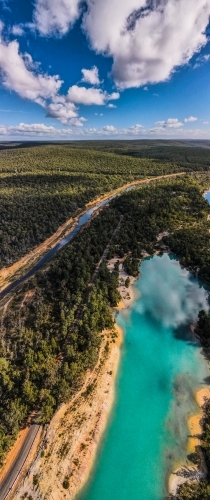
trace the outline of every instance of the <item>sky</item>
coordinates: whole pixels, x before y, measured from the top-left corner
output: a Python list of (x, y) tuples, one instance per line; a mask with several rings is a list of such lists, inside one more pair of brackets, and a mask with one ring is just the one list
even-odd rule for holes
[(0, 141), (26, 140), (119, 139), (210, 139), (210, 0), (21, 0), (0, 0)]

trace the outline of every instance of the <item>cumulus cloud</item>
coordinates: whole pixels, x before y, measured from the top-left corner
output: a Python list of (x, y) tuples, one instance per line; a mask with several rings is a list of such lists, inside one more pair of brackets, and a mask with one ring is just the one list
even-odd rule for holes
[(138, 136), (142, 136), (145, 134), (146, 130), (143, 125), (139, 124), (135, 125), (127, 128), (118, 129), (111, 125), (104, 126), (103, 129), (97, 131), (98, 136), (99, 135), (103, 135), (105, 133), (106, 135), (123, 136), (127, 137)]
[(22, 26), (20, 25), (14, 25), (13, 27), (12, 25), (11, 32), (14, 36), (22, 36), (24, 34), (24, 30)]
[(111, 103), (110, 102), (107, 106), (107, 107), (112, 109), (117, 108), (117, 106)]
[(46, 107), (46, 117), (49, 118), (54, 118), (59, 120), (62, 124), (66, 125), (83, 126), (83, 122), (87, 120), (83, 117), (79, 118), (78, 115), (77, 109), (74, 104), (70, 102), (66, 102), (64, 98), (62, 102), (54, 102), (50, 104)]
[(103, 126), (103, 131), (108, 132), (115, 132), (117, 129), (112, 125), (108, 125), (104, 127)]
[(35, 8), (34, 13), (34, 24), (37, 29), (42, 36), (49, 36), (54, 35), (61, 36), (66, 34), (71, 26), (72, 26), (81, 13), (79, 7), (81, 0), (36, 0)]
[(111, 94), (109, 94), (105, 92), (100, 89), (92, 88), (80, 87), (76, 85), (74, 85), (69, 89), (68, 93), (67, 98), (68, 101), (76, 104), (93, 105), (105, 105), (107, 101), (119, 99), (120, 95), (117, 91)]
[(178, 128), (184, 125), (182, 124), (184, 123), (180, 122), (177, 118), (170, 118), (164, 121), (158, 121), (157, 120), (156, 125), (161, 127), (164, 128)]
[(71, 119), (67, 122), (71, 125), (75, 125), (71, 128), (60, 129), (52, 126), (47, 126), (43, 124), (29, 124), (21, 123), (15, 126), (8, 126), (0, 125), (0, 136), (4, 137), (5, 140), (11, 136), (16, 137), (30, 137), (35, 139), (41, 137), (47, 137), (48, 139), (52, 138), (52, 139), (65, 137), (69, 139), (80, 138), (89, 138), (106, 137), (108, 136), (118, 138), (131, 138), (136, 137), (149, 138), (155, 135), (156, 138), (196, 139), (210, 139), (210, 130), (205, 131), (200, 129), (189, 130), (157, 127), (152, 129), (146, 129), (143, 125), (139, 124), (126, 128), (119, 129), (111, 125), (107, 125), (100, 129), (98, 129), (91, 127), (82, 128), (81, 125), (84, 119), (82, 118), (76, 117)]
[(99, 72), (97, 67), (95, 65), (93, 68), (89, 70), (87, 69), (83, 69), (81, 70), (83, 75), (82, 81), (88, 83), (92, 85), (100, 85)]
[(193, 116), (188, 117), (190, 118), (185, 118), (184, 121), (186, 123), (194, 122), (198, 120), (198, 118)]
[(31, 56), (28, 54), (21, 55), (19, 51), (19, 45), (17, 41), (13, 41), (9, 43), (5, 43), (1, 41), (0, 44), (0, 66), (3, 85), (8, 89), (16, 92), (23, 98), (27, 98), (44, 106), (46, 99), (49, 99), (56, 95), (63, 82), (60, 79), (58, 75), (51, 76), (46, 74), (37, 73), (36, 66), (33, 62)]
[(19, 50), (19, 45), (16, 40), (8, 43), (0, 41), (0, 63), (1, 79), (4, 86), (8, 89), (15, 92), (21, 97), (35, 102), (43, 107), (46, 111), (46, 117), (57, 118), (62, 124), (69, 125), (73, 125), (77, 127), (82, 126), (85, 118), (78, 116), (78, 111), (74, 103), (69, 101), (65, 96), (59, 95), (59, 91), (63, 82), (58, 75), (51, 76), (40, 72), (39, 64), (34, 63), (29, 53), (21, 54)]
[(177, 67), (186, 64), (196, 52), (206, 45), (207, 41), (206, 29), (208, 25), (210, 12), (210, 0), (171, 0), (159, 0), (152, 2), (145, 0), (129, 0), (129, 2), (122, 2), (122, 0), (87, 0), (88, 9), (83, 18), (83, 27), (89, 38), (93, 49), (100, 53), (107, 54), (113, 58), (112, 74), (117, 85), (122, 89), (139, 86), (166, 80), (170, 77)]
[(71, 138), (79, 136), (91, 135), (95, 133), (97, 129), (87, 129), (83, 131), (79, 128), (69, 128), (61, 129), (51, 126), (47, 126), (41, 123), (36, 124), (29, 124), (21, 123), (18, 125), (12, 126), (8, 126), (0, 125), (0, 136), (4, 137), (8, 137), (12, 136), (17, 137), (28, 137), (32, 138), (47, 137), (48, 139), (52, 138), (53, 139), (61, 137)]
[(27, 136), (52, 135), (50, 136), (55, 135), (58, 133), (58, 129), (55, 128), (51, 126), (47, 126), (43, 124), (30, 124), (20, 123), (19, 125), (15, 126), (6, 126), (0, 125), (0, 135), (13, 135), (15, 136), (20, 135)]
[(119, 92), (113, 92), (112, 94), (108, 95), (107, 94), (107, 99), (108, 101), (113, 100), (117, 100), (121, 97), (120, 96)]

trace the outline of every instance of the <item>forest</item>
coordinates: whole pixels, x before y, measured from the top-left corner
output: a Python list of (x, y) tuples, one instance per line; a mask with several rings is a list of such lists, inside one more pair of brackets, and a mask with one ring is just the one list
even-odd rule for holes
[[(70, 399), (82, 384), (85, 374), (97, 361), (104, 329), (113, 330), (114, 325), (112, 309), (119, 302), (117, 266), (111, 274), (104, 260), (94, 281), (96, 269), (105, 249), (109, 247), (107, 259), (117, 256), (125, 258), (124, 267), (129, 275), (138, 276), (141, 259), (146, 255), (167, 251), (175, 252), (182, 264), (206, 282), (210, 284), (210, 207), (203, 195), (203, 189), (209, 185), (209, 178), (206, 149), (201, 161), (196, 164), (196, 172), (192, 175), (193, 161), (178, 164), (177, 158), (172, 161), (173, 150), (168, 163), (157, 158), (157, 147), (169, 149), (169, 145), (145, 144), (113, 144), (108, 142), (104, 144), (99, 143), (81, 147), (77, 144), (43, 145), (2, 150), (0, 160), (2, 225), (1, 230), (1, 267), (13, 262), (51, 234), (69, 217), (80, 212), (88, 201), (101, 194), (133, 180), (186, 169), (190, 174), (171, 180), (154, 181), (116, 197), (108, 206), (97, 214), (87, 226), (40, 271), (12, 294), (4, 298), (0, 304), (1, 322), (0, 355), (0, 462), (3, 463), (5, 455), (29, 416), (34, 411), (38, 412), (40, 425), (49, 422), (59, 404)], [(210, 476), (206, 481), (192, 485), (188, 483), (179, 489), (178, 500), (196, 500), (209, 498)], [(206, 350), (210, 348), (210, 316), (201, 311), (197, 327), (197, 333)], [(210, 407), (206, 405), (203, 438), (203, 446), (210, 472)], [(131, 146), (139, 151), (149, 147), (156, 152), (155, 159), (144, 157), (134, 157), (129, 150)], [(203, 149), (186, 147), (193, 153), (197, 149), (197, 162)], [(186, 159), (184, 145), (180, 145), (182, 159)]]
[(72, 144), (75, 148), (87, 147), (91, 147), (100, 151), (104, 151), (109, 152), (123, 156), (130, 156), (133, 158), (149, 159), (156, 163), (160, 163), (163, 166), (169, 164), (173, 166), (177, 166), (186, 171), (208, 171), (210, 164), (210, 141), (187, 141), (175, 140), (177, 141), (163, 140), (120, 140), (111, 141), (92, 141), (89, 143), (86, 141)]
[(60, 225), (83, 210), (88, 202), (99, 196), (127, 183), (138, 179), (182, 171), (191, 172), (208, 171), (210, 162), (210, 155), (208, 149), (179, 143), (155, 141), (95, 141), (79, 142), (42, 144), (25, 143), (12, 146), (12, 143), (1, 145), (0, 158), (0, 207), (1, 217), (0, 240), (0, 268), (9, 266), (26, 254), (38, 244), (42, 242), (56, 231)]
[(112, 328), (113, 320), (109, 305), (113, 306), (117, 304), (119, 297), (116, 288), (117, 277), (101, 268), (102, 281), (99, 275), (91, 290), (87, 293), (96, 266), (102, 254), (119, 222), (119, 214), (108, 208), (95, 218), (89, 226), (81, 232), (75, 240), (52, 259), (50, 266), (25, 284), (13, 297), (1, 319), (2, 331), (0, 346), (0, 378), (1, 382), (0, 405), (0, 457), (1, 461), (24, 421), (31, 411), (39, 409), (41, 423), (49, 422), (56, 407), (63, 401), (67, 401), (81, 384), (85, 371), (96, 363), (101, 340), (101, 332), (106, 328)]
[[(107, 259), (115, 255), (120, 257), (125, 256), (125, 268), (130, 275), (138, 275), (140, 262), (145, 252), (151, 255), (156, 251), (164, 251), (167, 243), (162, 235), (164, 231), (170, 234), (182, 234), (183, 229), (191, 234), (192, 229), (198, 232), (198, 238), (191, 241), (191, 267), (199, 265), (193, 260), (196, 254), (195, 250), (201, 239), (200, 234), (209, 234), (210, 224), (208, 218), (210, 207), (203, 197), (199, 184), (189, 175), (179, 179), (155, 182), (117, 197), (103, 210), (62, 250), (40, 271), (13, 294), (2, 301), (1, 308), (1, 318), (2, 332), (0, 344), (0, 374), (1, 380), (0, 411), (0, 455), (1, 461), (28, 415), (34, 410), (39, 411), (41, 423), (48, 422), (60, 403), (68, 400), (81, 385), (86, 371), (94, 365), (97, 359), (103, 328), (113, 328), (112, 306), (116, 306), (119, 300), (118, 285), (118, 269), (110, 275), (105, 260), (101, 265), (97, 279), (92, 283), (93, 275), (106, 247), (110, 244)], [(205, 259), (210, 238), (206, 237), (202, 242)], [(180, 245), (180, 257), (185, 253)], [(113, 237), (121, 219), (121, 226)]]

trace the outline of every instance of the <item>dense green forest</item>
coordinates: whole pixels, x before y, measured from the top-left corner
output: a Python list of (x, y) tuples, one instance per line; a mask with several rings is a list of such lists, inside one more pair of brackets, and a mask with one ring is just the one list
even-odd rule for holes
[[(113, 321), (111, 308), (119, 302), (117, 265), (113, 273), (109, 272), (104, 260), (94, 281), (93, 276), (105, 249), (109, 246), (108, 259), (114, 256), (125, 257), (124, 266), (128, 274), (135, 276), (139, 273), (139, 264), (144, 255), (169, 249), (175, 252), (181, 260), (182, 264), (195, 272), (203, 279), (210, 282), (209, 248), (210, 244), (210, 207), (203, 196), (201, 186), (192, 175), (187, 175), (176, 179), (153, 182), (117, 197), (103, 210), (78, 234), (74, 240), (49, 261), (45, 268), (9, 296), (4, 298), (0, 305), (1, 315), (0, 362), (0, 459), (3, 463), (4, 456), (27, 417), (34, 410), (39, 411), (40, 423), (48, 422), (60, 403), (69, 399), (81, 385), (87, 369), (93, 367), (97, 359), (102, 338), (101, 332), (108, 327), (112, 333)], [(209, 498), (209, 478), (208, 480), (193, 485), (187, 484), (180, 488), (177, 500), (190, 500)], [(197, 333), (206, 349), (210, 348), (210, 317), (201, 311), (197, 328)], [(210, 408), (207, 404), (203, 437), (203, 447), (210, 471)], [(48, 180), (49, 193), (54, 196), (57, 175), (42, 173)], [(33, 193), (32, 175), (20, 173), (20, 176), (11, 175), (11, 183), (19, 182), (21, 175), (28, 178), (28, 192)], [(114, 342), (114, 334), (111, 334), (109, 342)], [(21, 154), (22, 148), (11, 152)], [(54, 179), (50, 185), (49, 178)]]
[(89, 143), (86, 141), (72, 144), (75, 148), (79, 148), (83, 147), (96, 149), (100, 151), (104, 151), (124, 156), (130, 156), (133, 158), (149, 159), (164, 166), (164, 165), (169, 164), (178, 166), (187, 171), (208, 171), (210, 166), (210, 141), (191, 141), (149, 140), (111, 141), (92, 141)]
[(0, 240), (0, 268), (11, 264), (54, 233), (58, 227), (72, 216), (76, 215), (84, 209), (86, 204), (98, 196), (129, 182), (133, 180), (164, 173), (180, 171), (179, 167), (168, 165), (164, 167), (149, 160), (133, 159), (129, 157), (121, 157), (113, 153), (73, 148), (68, 145), (57, 146), (53, 145), (0, 151), (0, 207), (1, 217)]
[(0, 268), (11, 264), (54, 233), (58, 227), (72, 216), (76, 215), (83, 210), (86, 204), (98, 196), (136, 179), (182, 171), (190, 172), (208, 170), (210, 165), (210, 150), (180, 143), (157, 141), (100, 141), (82, 142), (52, 144), (20, 144), (13, 148), (12, 143), (1, 147), (0, 156), (0, 207), (1, 217), (0, 240)]
[[(193, 178), (188, 176), (175, 180), (155, 182), (144, 187), (126, 193), (116, 198), (69, 244), (50, 261), (46, 267), (14, 293), (6, 309), (7, 296), (2, 303), (0, 361), (1, 392), (0, 401), (0, 455), (1, 459), (29, 413), (36, 408), (40, 410), (40, 422), (48, 422), (59, 403), (68, 399), (81, 383), (84, 374), (96, 361), (101, 340), (100, 332), (106, 327), (112, 328), (113, 322), (110, 306), (115, 306), (119, 302), (118, 285), (118, 270), (110, 274), (104, 261), (101, 266), (95, 282), (90, 286), (95, 269), (106, 247), (110, 242), (108, 258), (114, 255), (125, 256), (125, 267), (128, 273), (135, 276), (138, 274), (139, 264), (144, 252), (152, 254), (157, 250), (164, 250), (165, 244), (162, 239), (162, 232), (177, 234), (183, 230), (180, 226), (190, 233), (195, 227), (205, 234), (209, 233), (210, 223), (207, 219), (210, 212), (210, 207), (203, 197), (199, 186)], [(192, 245), (192, 252), (200, 240), (200, 232)], [(121, 224), (113, 239), (113, 235), (121, 219)], [(203, 244), (209, 245), (209, 238)]]
[(52, 261), (50, 266), (27, 283), (13, 297), (1, 319), (2, 332), (0, 346), (0, 379), (1, 383), (0, 404), (0, 461), (28, 414), (34, 409), (39, 409), (41, 422), (49, 421), (58, 404), (69, 399), (81, 383), (85, 371), (93, 366), (97, 359), (101, 338), (100, 333), (105, 328), (113, 328), (113, 319), (108, 305), (115, 306), (119, 300), (116, 284), (118, 280), (118, 274), (111, 275), (102, 268), (96, 281), (91, 289), (91, 293), (87, 291), (97, 264), (102, 254), (119, 222), (119, 214), (108, 207), (85, 229), (77, 237), (74, 242), (61, 251)]

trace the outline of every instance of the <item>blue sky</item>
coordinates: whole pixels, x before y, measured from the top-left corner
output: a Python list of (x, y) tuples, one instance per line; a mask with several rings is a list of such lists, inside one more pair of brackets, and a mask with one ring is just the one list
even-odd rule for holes
[(210, 0), (53, 0), (52, 0), (0, 0), (0, 69), (0, 140), (33, 139), (55, 139), (174, 138), (210, 139), (210, 50), (209, 33)]

